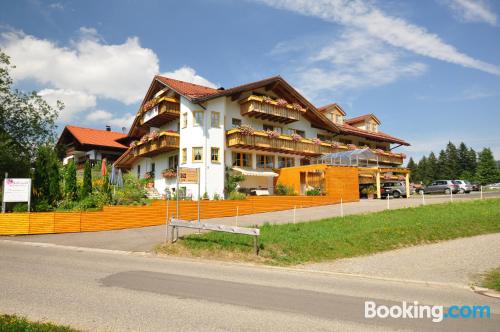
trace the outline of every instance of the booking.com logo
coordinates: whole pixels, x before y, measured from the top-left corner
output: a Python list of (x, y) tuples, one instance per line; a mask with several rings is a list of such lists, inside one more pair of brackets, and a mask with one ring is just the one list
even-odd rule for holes
[(453, 305), (447, 308), (436, 305), (420, 305), (417, 300), (412, 303), (408, 303), (404, 301), (399, 305), (394, 305), (390, 306), (384, 305), (378, 305), (373, 301), (365, 301), (365, 318), (384, 318), (423, 319), (427, 318), (432, 320), (432, 322), (440, 322), (447, 318), (455, 319), (462, 318), (490, 318), (490, 305), (484, 305), (480, 306), (478, 305)]

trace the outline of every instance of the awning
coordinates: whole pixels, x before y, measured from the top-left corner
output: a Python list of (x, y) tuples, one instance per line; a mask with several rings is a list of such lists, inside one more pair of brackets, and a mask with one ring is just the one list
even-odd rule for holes
[(233, 167), (232, 170), (239, 172), (244, 175), (247, 176), (257, 176), (272, 177), (276, 177), (279, 175), (276, 173), (271, 171), (257, 170), (250, 170), (238, 167)]

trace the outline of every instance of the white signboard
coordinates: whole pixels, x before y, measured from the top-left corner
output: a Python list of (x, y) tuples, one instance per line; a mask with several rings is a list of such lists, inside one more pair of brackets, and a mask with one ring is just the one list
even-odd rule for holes
[(4, 178), (4, 183), (3, 202), (30, 202), (31, 184), (31, 179), (27, 178)]

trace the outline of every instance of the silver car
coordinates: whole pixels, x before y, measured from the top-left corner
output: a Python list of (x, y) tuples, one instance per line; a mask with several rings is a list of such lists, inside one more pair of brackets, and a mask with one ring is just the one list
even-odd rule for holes
[[(387, 182), (383, 183), (383, 185), (381, 189), (381, 193), (382, 197), (387, 197), (385, 196), (390, 195), (395, 198), (404, 197), (406, 197), (406, 185), (404, 181), (395, 181), (393, 182)], [(414, 194), (414, 189), (410, 187), (410, 194)]]
[(438, 180), (433, 182), (428, 186), (424, 188), (419, 190), (419, 193), (431, 194), (432, 193), (443, 193), (448, 194), (452, 193), (455, 194), (459, 192), (459, 187), (456, 183), (455, 185), (452, 180)]
[(459, 193), (469, 193), (473, 190), (472, 185), (469, 181), (463, 180), (455, 180), (451, 181), (455, 184), (457, 184), (459, 187)]

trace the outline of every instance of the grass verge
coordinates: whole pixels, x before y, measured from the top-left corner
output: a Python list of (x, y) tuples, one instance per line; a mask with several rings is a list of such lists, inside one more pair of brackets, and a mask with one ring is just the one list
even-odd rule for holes
[(51, 323), (43, 322), (35, 322), (29, 321), (25, 318), (14, 315), (0, 315), (0, 331), (5, 332), (17, 332), (21, 331), (38, 332), (77, 332), (79, 331), (66, 326), (56, 325)]
[(157, 246), (157, 252), (177, 255), (260, 262), (273, 265), (292, 265), (365, 255), (398, 248), (482, 234), (500, 232), (500, 199), (490, 199), (431, 205), (359, 215), (354, 215), (294, 224), (272, 225), (266, 224), (261, 227), (260, 246), (260, 256), (256, 257), (253, 253), (252, 237), (233, 234), (213, 232), (186, 236), (173, 245)]
[(500, 267), (495, 269), (494, 269), (484, 274), (484, 275), (482, 279), (481, 286), (487, 288), (495, 290), (500, 292)]

